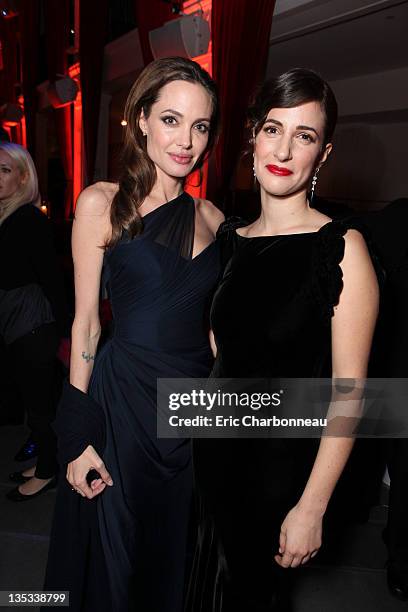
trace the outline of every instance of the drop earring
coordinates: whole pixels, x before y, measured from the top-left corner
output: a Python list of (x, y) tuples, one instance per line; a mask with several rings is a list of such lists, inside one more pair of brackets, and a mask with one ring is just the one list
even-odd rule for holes
[(320, 169), (318, 166), (315, 171), (314, 175), (312, 179), (311, 193), (310, 196), (310, 203), (312, 203), (314, 199), (315, 195), (315, 191), (317, 180), (317, 175)]
[[(255, 167), (255, 160), (253, 159), (253, 163), (252, 169), (253, 175), (253, 190), (256, 191), (257, 191), (258, 187), (257, 178)], [(253, 153), (253, 158), (254, 158), (255, 157)]]

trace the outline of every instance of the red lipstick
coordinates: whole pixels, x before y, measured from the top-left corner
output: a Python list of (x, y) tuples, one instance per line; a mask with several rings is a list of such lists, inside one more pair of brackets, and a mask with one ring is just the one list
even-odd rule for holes
[(292, 174), (293, 174), (293, 172), (287, 168), (274, 165), (268, 165), (265, 167), (269, 170), (268, 171), (277, 176), (288, 176)]

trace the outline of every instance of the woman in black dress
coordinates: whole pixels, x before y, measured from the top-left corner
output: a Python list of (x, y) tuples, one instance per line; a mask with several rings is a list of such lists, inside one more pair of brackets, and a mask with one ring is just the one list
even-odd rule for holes
[[(225, 222), (218, 233), (226, 268), (212, 305), (211, 318), (217, 352), (213, 376), (224, 378), (364, 378), (377, 314), (378, 292), (377, 280), (363, 236), (346, 221), (334, 221), (311, 207), (307, 190), (316, 186), (316, 176), (332, 149), (331, 141), (337, 114), (336, 100), (328, 85), (315, 72), (295, 69), (263, 84), (250, 111), (255, 176), (259, 182), (262, 210), (259, 218), (249, 226), (237, 219)], [(200, 521), (199, 536), (189, 594), (189, 610), (196, 612), (282, 612), (290, 609), (287, 584), (291, 569), (307, 562), (321, 547), (323, 517), (334, 488), (354, 444), (351, 438), (324, 437), (318, 446), (308, 439), (258, 439), (194, 440), (193, 457), (199, 500)]]
[[(70, 610), (124, 612), (137, 609), (146, 612), (181, 612), (182, 606), (192, 482), (190, 443), (185, 440), (159, 440), (156, 433), (156, 382), (159, 377), (208, 376), (212, 361), (206, 321), (207, 304), (219, 274), (219, 255), (215, 235), (223, 216), (209, 201), (195, 200), (182, 190), (188, 173), (201, 166), (214, 141), (217, 125), (217, 99), (214, 85), (208, 74), (192, 61), (180, 58), (163, 58), (148, 65), (131, 88), (125, 109), (126, 128), (123, 157), (123, 171), (119, 183), (98, 183), (84, 190), (77, 203), (72, 239), (75, 274), (76, 308), (73, 328), (70, 378), (57, 419), (60, 457), (67, 473), (59, 488), (47, 570), (46, 589), (70, 591)], [(114, 319), (113, 335), (96, 354), (100, 331), (98, 306), (101, 278), (109, 294)], [(99, 476), (88, 474), (95, 469)]]
[(8, 500), (18, 502), (31, 500), (55, 485), (55, 477), (57, 469), (56, 439), (50, 423), (54, 420), (59, 378), (56, 357), (59, 340), (65, 333), (67, 314), (63, 283), (53, 242), (53, 237), (49, 221), (37, 206), (39, 199), (37, 172), (32, 159), (28, 151), (18, 144), (2, 142), (0, 148), (0, 335), (5, 348), (5, 357), (12, 372), (14, 385), (21, 398), (26, 411), (32, 439), (38, 447), (38, 456), (36, 465), (10, 475), (10, 479), (19, 485), (7, 493)]

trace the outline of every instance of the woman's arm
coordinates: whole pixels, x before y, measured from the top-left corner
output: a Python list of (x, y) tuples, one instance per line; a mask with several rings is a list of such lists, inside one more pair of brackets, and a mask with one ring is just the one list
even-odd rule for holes
[(75, 316), (72, 329), (72, 343), (70, 369), (70, 380), (71, 384), (86, 393), (101, 332), (99, 317), (99, 307), (100, 283), (104, 252), (102, 247), (109, 234), (109, 208), (107, 199), (103, 190), (94, 185), (84, 190), (78, 199), (72, 233), (72, 251), (74, 266), (75, 298)]
[[(93, 367), (94, 360), (100, 335), (99, 306), (100, 283), (103, 260), (103, 246), (110, 233), (109, 204), (105, 191), (96, 184), (84, 190), (78, 199), (72, 235), (72, 249), (74, 265), (75, 293), (75, 315), (72, 331), (72, 340), (70, 374), (70, 384), (86, 393)], [(67, 478), (72, 487), (84, 497), (91, 498), (102, 492), (107, 484), (112, 484), (112, 480), (101, 459), (92, 446), (88, 446), (80, 457), (68, 464)], [(90, 469), (95, 469), (102, 477), (94, 482), (92, 488), (87, 484), (86, 477)]]
[[(378, 312), (379, 294), (377, 279), (364, 239), (357, 230), (349, 230), (345, 237), (345, 252), (341, 266), (343, 273), (343, 289), (332, 319), (332, 377), (337, 378), (365, 379), (366, 375), (371, 344)], [(279, 553), (274, 559), (283, 567), (295, 567), (309, 560), (321, 546), (322, 519), (333, 491), (351, 452), (354, 440), (350, 438), (332, 437), (322, 437), (319, 449), (311, 474), (298, 504), (290, 511), (282, 525)]]

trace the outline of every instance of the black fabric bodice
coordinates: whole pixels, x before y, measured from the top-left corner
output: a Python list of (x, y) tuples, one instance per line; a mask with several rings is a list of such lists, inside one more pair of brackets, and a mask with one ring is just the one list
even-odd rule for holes
[(105, 254), (103, 280), (107, 287), (114, 319), (114, 341), (134, 342), (141, 347), (159, 352), (181, 353), (204, 348), (208, 350), (208, 319), (204, 316), (209, 307), (213, 289), (219, 273), (217, 242), (210, 243), (196, 257), (192, 258), (195, 230), (195, 202), (186, 192), (176, 199), (160, 206), (143, 217), (143, 232), (130, 241), (125, 232), (119, 244)]
[(331, 329), (330, 322), (334, 307), (338, 302), (342, 287), (342, 272), (339, 265), (344, 255), (344, 235), (349, 227), (354, 227), (350, 221), (333, 221), (326, 224), (318, 232), (246, 238), (237, 234), (236, 229), (245, 225), (242, 220), (236, 219), (225, 222), (219, 231), (219, 238), (226, 269), (213, 301), (211, 319), (218, 350), (213, 377), (325, 377), (331, 375)]

